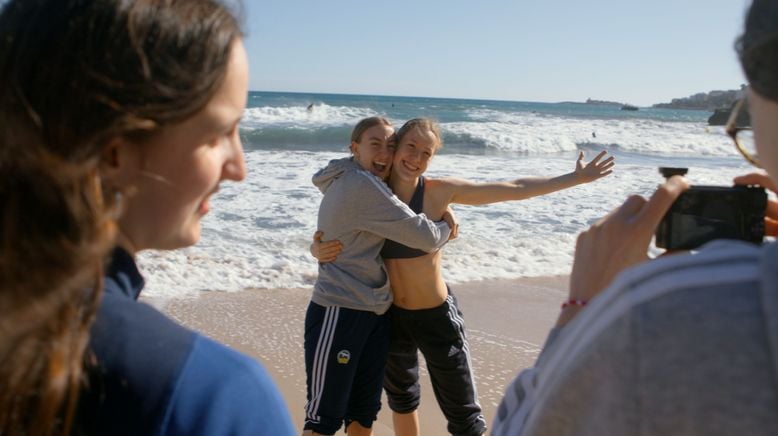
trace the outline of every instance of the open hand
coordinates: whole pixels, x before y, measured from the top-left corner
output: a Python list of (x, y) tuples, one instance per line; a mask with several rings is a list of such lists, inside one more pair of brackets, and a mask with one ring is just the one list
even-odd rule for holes
[[(767, 174), (759, 172), (754, 172), (741, 176), (735, 177), (734, 182), (737, 185), (758, 185), (770, 190), (778, 195), (778, 186)], [(778, 236), (778, 202), (772, 199), (768, 199), (767, 207), (765, 213), (765, 234), (768, 236)]]
[(592, 160), (584, 165), (583, 161), (584, 157), (584, 152), (580, 150), (576, 165), (575, 174), (581, 183), (587, 183), (606, 176), (612, 173), (615, 164), (613, 156), (609, 156), (603, 160), (603, 158), (607, 155), (607, 151), (603, 150)]
[(327, 263), (335, 261), (340, 253), (341, 253), (343, 248), (342, 243), (338, 240), (334, 240), (322, 242), (323, 232), (318, 230), (314, 235), (312, 244), (310, 246), (310, 254), (317, 259), (319, 263)]

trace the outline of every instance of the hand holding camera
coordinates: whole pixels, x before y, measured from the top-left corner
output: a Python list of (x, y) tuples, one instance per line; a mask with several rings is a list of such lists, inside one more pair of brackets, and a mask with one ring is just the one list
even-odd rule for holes
[[(759, 172), (754, 172), (745, 175), (736, 177), (733, 182), (737, 185), (756, 185), (761, 186), (777, 194), (778, 194), (778, 187), (767, 174)], [(778, 237), (778, 201), (768, 199), (765, 214), (765, 236)]]
[[(682, 194), (670, 208), (656, 229), (656, 246), (670, 250), (687, 250), (696, 248), (710, 241), (718, 239), (733, 239), (756, 243), (762, 243), (765, 232), (765, 216), (767, 197), (763, 187), (737, 185), (732, 187), (694, 185)], [(660, 168), (659, 172), (666, 178), (685, 175), (688, 170), (684, 168)]]
[[(631, 196), (619, 207), (598, 221), (578, 236), (573, 267), (570, 277), (570, 299), (588, 301), (609, 285), (615, 276), (625, 269), (638, 264), (648, 259), (648, 248), (657, 226), (673, 203), (688, 187), (688, 183), (682, 176), (670, 177), (648, 200), (638, 195)], [(557, 323), (558, 327), (566, 324), (575, 314), (570, 311), (563, 311)]]
[[(667, 173), (667, 179), (648, 200), (636, 195), (630, 197), (619, 207), (598, 221), (579, 235), (576, 246), (574, 263), (570, 278), (570, 298), (588, 301), (608, 286), (619, 272), (649, 259), (647, 252), (653, 236), (664, 222), (670, 222), (670, 227), (663, 230), (670, 240), (663, 243), (667, 248), (695, 248), (708, 240), (741, 236), (739, 239), (761, 242), (764, 235), (778, 236), (778, 202), (772, 201), (768, 202), (763, 188), (752, 187), (757, 184), (776, 192), (776, 187), (768, 177), (758, 172), (735, 178), (735, 184), (751, 186), (719, 187), (690, 186), (684, 177), (685, 171)], [(563, 312), (558, 321), (558, 327), (565, 324), (576, 314)], [(734, 227), (739, 233), (730, 232)]]

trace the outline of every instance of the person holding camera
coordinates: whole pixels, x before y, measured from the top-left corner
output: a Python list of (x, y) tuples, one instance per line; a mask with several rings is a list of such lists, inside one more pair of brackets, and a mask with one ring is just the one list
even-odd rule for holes
[[(493, 435), (637, 434), (654, 435), (778, 434), (778, 243), (774, 241), (760, 245), (723, 239), (707, 244), (694, 254), (667, 256), (648, 262), (647, 250), (655, 230), (673, 203), (689, 186), (683, 177), (673, 176), (647, 200), (635, 195), (579, 236), (570, 281), (570, 293), (534, 367), (523, 371), (509, 386), (496, 414)], [(734, 127), (735, 113), (726, 129), (745, 158), (767, 171), (735, 178), (737, 184), (758, 184), (776, 193), (778, 182), (778, 1), (754, 0), (747, 15), (744, 33), (735, 44), (750, 87), (746, 96), (752, 119), (755, 153), (744, 147), (743, 129)], [(769, 199), (765, 212), (765, 235), (778, 236), (778, 203)]]

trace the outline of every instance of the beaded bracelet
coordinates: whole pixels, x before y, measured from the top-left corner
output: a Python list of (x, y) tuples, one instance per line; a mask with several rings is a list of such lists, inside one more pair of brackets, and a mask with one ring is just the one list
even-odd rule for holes
[(571, 299), (562, 303), (561, 308), (564, 309), (567, 307), (576, 306), (582, 306), (580, 307), (586, 306), (587, 302), (586, 300), (575, 299)]

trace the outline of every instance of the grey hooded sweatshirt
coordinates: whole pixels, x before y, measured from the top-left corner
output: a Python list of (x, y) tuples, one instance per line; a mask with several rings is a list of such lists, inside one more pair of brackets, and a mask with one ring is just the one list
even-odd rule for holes
[(324, 194), (318, 214), (318, 229), (324, 232), (324, 240), (340, 240), (344, 247), (336, 261), (319, 265), (319, 271), (312, 298), (313, 302), (322, 306), (336, 306), (384, 314), (393, 302), (387, 274), (380, 253), (384, 240), (388, 238), (408, 246), (426, 251), (434, 251), (446, 243), (450, 232), (449, 226), (444, 222), (433, 222), (423, 214), (417, 214), (394, 195), (385, 183), (350, 158), (345, 158), (332, 161), (313, 176), (313, 182)]

